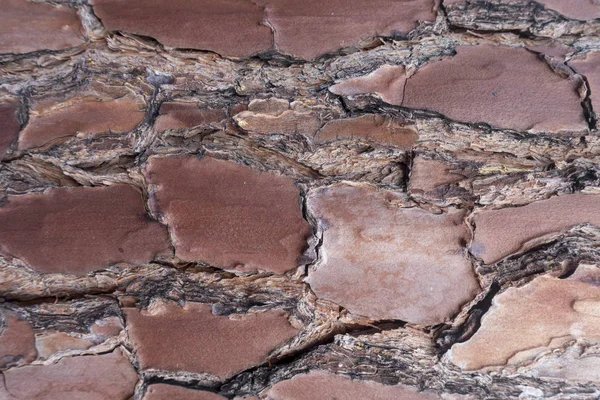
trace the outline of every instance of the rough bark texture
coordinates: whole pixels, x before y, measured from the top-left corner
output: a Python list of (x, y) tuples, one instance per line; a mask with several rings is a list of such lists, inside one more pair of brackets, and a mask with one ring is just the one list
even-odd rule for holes
[(595, 109), (600, 107), (600, 4), (591, 0), (447, 0), (440, 4), (428, 0), (322, 1), (262, 0), (250, 1), (0, 0), (0, 109), (0, 362), (2, 399), (407, 399), (599, 399), (600, 393), (600, 146)]

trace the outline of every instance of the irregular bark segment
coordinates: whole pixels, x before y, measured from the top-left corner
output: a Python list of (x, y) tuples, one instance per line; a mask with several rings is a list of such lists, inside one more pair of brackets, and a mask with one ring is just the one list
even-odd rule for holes
[(438, 395), (428, 392), (419, 392), (415, 388), (399, 384), (393, 386), (365, 380), (354, 380), (347, 377), (317, 370), (306, 374), (297, 375), (290, 379), (278, 382), (260, 397), (271, 400), (311, 400), (315, 399), (326, 400), (351, 400), (355, 399), (386, 400), (400, 399), (405, 400), (430, 400), (441, 399)]
[(79, 134), (83, 137), (88, 137), (105, 132), (123, 133), (133, 130), (144, 118), (145, 114), (142, 97), (130, 95), (114, 99), (104, 99), (84, 94), (75, 96), (66, 102), (58, 102), (54, 104), (46, 102), (37, 107), (33, 107), (29, 122), (22, 132), (19, 139), (19, 148), (26, 149), (40, 147), (63, 138), (67, 138)]
[(89, 333), (75, 335), (62, 332), (56, 332), (45, 330), (41, 332), (36, 332), (36, 346), (38, 353), (40, 359), (48, 359), (59, 353), (70, 352), (77, 350), (86, 350), (109, 339), (115, 339), (123, 329), (121, 322), (118, 317), (108, 317), (95, 321), (89, 328)]
[(195, 2), (192, 6), (183, 0), (154, 2), (150, 4), (143, 2), (126, 2), (122, 0), (93, 0), (94, 9), (107, 29), (123, 31), (151, 37), (170, 47), (189, 48), (214, 51), (224, 56), (246, 57), (271, 49), (273, 42), (272, 34), (267, 24), (274, 28), (275, 45), (280, 52), (301, 58), (308, 59), (346, 47), (357, 47), (361, 41), (378, 36), (397, 36), (408, 32), (416, 27), (418, 21), (435, 21), (435, 2), (431, 0), (404, 0), (400, 1), (380, 0), (368, 4), (360, 1), (300, 2), (285, 0), (260, 0), (255, 3), (247, 0), (223, 1), (225, 0)]
[(272, 48), (272, 34), (270, 29), (262, 23), (264, 14), (262, 8), (249, 0), (201, 0), (190, 2), (186, 0), (161, 0), (149, 2), (144, 0), (92, 0), (95, 12), (101, 19), (106, 29), (122, 31), (154, 38), (164, 45), (171, 47), (214, 51), (224, 56), (246, 57)]
[(494, 126), (519, 130), (557, 131), (582, 130), (587, 127), (584, 118), (577, 89), (579, 84), (560, 77), (547, 67), (544, 62), (526, 50), (499, 46), (472, 46), (468, 47), (458, 47), (456, 56), (422, 67), (407, 81), (404, 106), (414, 108), (422, 108), (437, 111), (454, 119), (470, 122), (486, 122)]
[(410, 149), (414, 145), (418, 138), (418, 134), (416, 129), (410, 125), (404, 126), (382, 115), (373, 114), (353, 118), (334, 120), (327, 123), (324, 127), (319, 130), (315, 136), (315, 142), (320, 143), (348, 139), (361, 139), (378, 142), (382, 144), (395, 146), (406, 149)]
[(84, 350), (89, 349), (93, 344), (88, 340), (72, 336), (63, 332), (54, 332), (56, 333), (49, 334), (37, 339), (36, 344), (40, 358), (47, 359), (58, 353), (75, 350)]
[(279, 115), (290, 108), (290, 104), (288, 100), (272, 97), (265, 99), (255, 99), (251, 101), (248, 105), (248, 111), (260, 114)]
[(45, 366), (39, 365), (14, 368), (4, 372), (5, 385), (0, 385), (0, 398), (8, 400), (26, 399), (71, 400), (87, 399), (94, 400), (127, 400), (133, 396), (138, 377), (128, 359), (124, 357), (120, 350), (116, 350), (109, 354), (92, 356), (84, 356), (62, 359), (55, 364)]
[(442, 322), (457, 312), (463, 304), (473, 298), (479, 289), (472, 267), (464, 255), (462, 247), (469, 235), (463, 220), (465, 212), (450, 208), (447, 213), (435, 215), (418, 208), (401, 208), (402, 197), (392, 192), (379, 191), (363, 186), (340, 185), (319, 190), (310, 196), (308, 204), (324, 230), (321, 250), (322, 260), (316, 268), (310, 271), (307, 280), (317, 296), (334, 301), (354, 313), (377, 319), (397, 319), (427, 325)]
[(591, 90), (590, 97), (592, 101), (592, 104), (596, 109), (597, 114), (600, 107), (600, 51), (592, 51), (587, 53), (573, 57), (567, 64), (572, 67), (579, 73), (585, 76), (589, 85)]
[(243, 370), (264, 362), (269, 353), (297, 334), (297, 330), (290, 325), (286, 313), (282, 311), (270, 311), (246, 315), (238, 319), (231, 319), (226, 316), (216, 316), (212, 314), (211, 305), (188, 302), (182, 307), (172, 304), (160, 304), (145, 312), (131, 308), (124, 309), (126, 316), (129, 335), (135, 346), (141, 369), (153, 369), (177, 372), (207, 373), (225, 379)]
[(491, 46), (478, 46), (474, 47), (458, 47), (456, 57), (423, 67), (407, 82), (404, 105), (408, 107), (433, 109), (455, 119), (471, 122), (487, 122), (495, 126), (523, 130), (549, 130), (553, 131), (585, 128), (576, 83), (564, 79), (556, 75), (541, 61), (525, 50)]
[(266, 270), (282, 274), (298, 266), (297, 262), (306, 244), (306, 240), (310, 233), (309, 225), (302, 217), (299, 202), (299, 192), (296, 186), (287, 178), (257, 171), (228, 161), (222, 161), (207, 157), (202, 159), (194, 157), (151, 158), (147, 171), (149, 182), (157, 187), (151, 200), (153, 207), (163, 214), (173, 236), (177, 257), (191, 261), (202, 261), (224, 269), (247, 271)]
[(267, 135), (270, 134), (284, 134), (288, 135), (297, 134), (301, 134), (312, 137), (321, 125), (320, 119), (312, 113), (298, 112), (291, 110), (286, 110), (277, 115), (256, 113), (251, 111), (245, 111), (237, 114), (234, 118), (239, 127), (248, 132)]
[(6, 152), (12, 143), (17, 139), (20, 129), (20, 124), (17, 118), (17, 103), (5, 103), (0, 105), (0, 161), (5, 157)]
[(409, 183), (409, 189), (412, 191), (418, 191), (427, 192), (433, 190), (439, 186), (453, 183), (462, 179), (462, 175), (448, 172), (448, 164), (441, 161), (423, 158), (422, 156), (417, 156), (413, 161)]
[(477, 46), (458, 46), (456, 56), (422, 66), (408, 80), (402, 67), (384, 66), (367, 76), (351, 79), (333, 86), (330, 90), (334, 93), (344, 95), (354, 95), (362, 93), (374, 93), (390, 104), (439, 112), (452, 119), (473, 123), (485, 122), (495, 127), (519, 130), (554, 131), (586, 130), (587, 126), (580, 103), (581, 99), (577, 91), (580, 84), (575, 80), (564, 79), (556, 74), (541, 60), (527, 50), (502, 46), (481, 45)]
[(47, 4), (37, 4), (24, 0), (3, 0), (0, 4), (2, 11), (0, 15), (0, 53), (24, 53), (41, 50), (59, 50), (83, 44), (81, 26), (75, 9), (61, 6), (54, 6)]
[[(18, 330), (10, 329), (11, 324), (9, 320), (9, 330), (0, 335), (0, 348), (5, 348), (3, 340), (13, 341), (12, 345), (21, 347), (26, 344), (33, 356), (26, 361), (45, 362), (50, 359), (55, 360), (61, 356), (79, 354), (90, 354), (112, 350), (120, 340), (119, 336), (123, 329), (121, 318), (116, 315), (121, 313), (115, 301), (107, 298), (86, 296), (85, 299), (65, 301), (47, 302), (22, 303), (6, 313), (19, 318), (20, 325)], [(60, 276), (65, 282), (69, 282), (68, 277)], [(77, 281), (70, 280), (71, 284), (76, 285)], [(58, 276), (50, 277), (56, 280)], [(35, 286), (35, 281), (30, 283)], [(49, 291), (46, 295), (52, 295)]]
[[(597, 283), (600, 278), (600, 271), (595, 267), (586, 267), (580, 266), (577, 272), (568, 279), (560, 279), (548, 276), (539, 277), (523, 287), (509, 289), (494, 298), (492, 306), (481, 321), (481, 327), (472, 338), (465, 342), (454, 345), (449, 354), (451, 361), (464, 369), (472, 370), (490, 366), (498, 366), (533, 359), (541, 353), (574, 339), (586, 339), (600, 342), (600, 326), (597, 321), (600, 316), (600, 294)], [(582, 310), (579, 306), (582, 301), (587, 304)], [(593, 312), (586, 311), (589, 307)]]
[(5, 255), (19, 258), (34, 270), (45, 273), (63, 273), (82, 274), (106, 267), (117, 262), (142, 263), (150, 261), (154, 256), (165, 253), (170, 249), (166, 229), (158, 223), (151, 221), (145, 212), (141, 193), (127, 185), (114, 185), (107, 187), (85, 188), (60, 188), (50, 189), (43, 193), (32, 193), (21, 196), (9, 196), (6, 204), (0, 208), (0, 251)]
[(475, 225), (475, 233), (471, 248), (471, 252), (482, 259), (487, 264), (493, 263), (513, 253), (531, 248), (535, 243), (535, 239), (540, 239), (548, 235), (562, 232), (578, 224), (585, 223), (600, 225), (600, 195), (571, 194), (553, 197), (547, 200), (538, 201), (522, 207), (513, 207), (496, 210), (484, 210), (476, 212), (473, 220)]
[(407, 79), (404, 66), (399, 65), (395, 66), (389, 65), (383, 65), (368, 75), (344, 80), (330, 87), (329, 90), (336, 95), (351, 96), (369, 93), (374, 93), (380, 96), (382, 100), (390, 104), (398, 105), (402, 105), (404, 97), (404, 90)]
[(226, 398), (210, 392), (190, 389), (178, 386), (163, 384), (154, 384), (149, 386), (143, 400), (226, 400)]
[(268, 21), (274, 27), (276, 48), (281, 52), (305, 59), (312, 59), (322, 54), (332, 52), (341, 48), (356, 46), (363, 40), (378, 36), (394, 36), (411, 31), (417, 26), (417, 21), (434, 21), (436, 14), (434, 8), (435, 4), (434, 0), (378, 0), (367, 2), (356, 0), (304, 1), (302, 2), (286, 0), (261, 0), (261, 4), (265, 4)]
[(568, 18), (580, 20), (590, 20), (600, 18), (600, 4), (595, 0), (535, 0), (545, 6), (545, 7), (556, 11)]
[(203, 109), (199, 108), (197, 104), (191, 103), (170, 102), (161, 104), (159, 115), (156, 120), (155, 125), (155, 130), (160, 131), (168, 129), (174, 129), (189, 128), (202, 125), (220, 122), (227, 117), (226, 112), (220, 109), (213, 109), (209, 108)]
[(15, 313), (5, 310), (2, 314), (4, 318), (3, 329), (0, 334), (0, 370), (17, 365), (29, 363), (35, 359), (37, 355), (34, 339), (34, 333), (30, 324), (26, 321), (21, 319)]

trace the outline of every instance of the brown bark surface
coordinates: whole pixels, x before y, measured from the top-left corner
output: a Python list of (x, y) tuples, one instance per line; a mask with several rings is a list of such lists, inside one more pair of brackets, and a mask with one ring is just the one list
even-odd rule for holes
[(600, 107), (600, 6), (596, 0), (358, 0), (312, 1), (278, 0), (134, 0), (0, 0), (0, 59), (0, 372), (0, 399), (136, 399), (346, 399), (599, 399), (600, 383), (600, 146), (595, 109)]

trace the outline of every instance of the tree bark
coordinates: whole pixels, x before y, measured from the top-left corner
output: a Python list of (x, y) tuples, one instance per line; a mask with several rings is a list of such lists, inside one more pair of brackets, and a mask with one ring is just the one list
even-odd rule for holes
[[(191, 40), (198, 25), (182, 34), (165, 19), (154, 37), (143, 31), (164, 16), (148, 5), (119, 20), (105, 1), (36, 1), (26, 7), (49, 7), (26, 26), (11, 22), (20, 35), (1, 50), (0, 225), (0, 366), (5, 377), (2, 398), (39, 398), (42, 380), (56, 383), (49, 396), (81, 395), (86, 387), (100, 398), (155, 399), (180, 395), (184, 398), (354, 398), (529, 399), (598, 399), (600, 388), (599, 270), (600, 150), (594, 108), (600, 86), (598, 15), (572, 17), (558, 2), (453, 0), (437, 5), (429, 21), (419, 13), (406, 33), (375, 31), (341, 41), (329, 52), (321, 42), (307, 43), (297, 16), (286, 17), (278, 1), (240, 2), (240, 15), (262, 21), (235, 24), (248, 38), (234, 46), (226, 31), (217, 35), (218, 46)], [(55, 11), (62, 20), (58, 31), (43, 21)], [(9, 17), (15, 19), (25, 5), (11, 0)], [(384, 19), (375, 4), (363, 13)], [(91, 373), (73, 375), (84, 364)], [(323, 42), (334, 36), (324, 28)], [(346, 7), (366, 7), (360, 1)]]

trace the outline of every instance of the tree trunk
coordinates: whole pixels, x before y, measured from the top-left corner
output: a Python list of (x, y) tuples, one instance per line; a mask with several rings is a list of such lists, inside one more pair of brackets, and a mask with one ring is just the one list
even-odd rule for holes
[(600, 5), (586, 0), (497, 0), (297, 2), (289, 0), (182, 1), (102, 0), (5, 0), (0, 18), (0, 312), (0, 369), (3, 373), (2, 399), (352, 399), (597, 399), (600, 395), (600, 169), (595, 107), (600, 89)]

